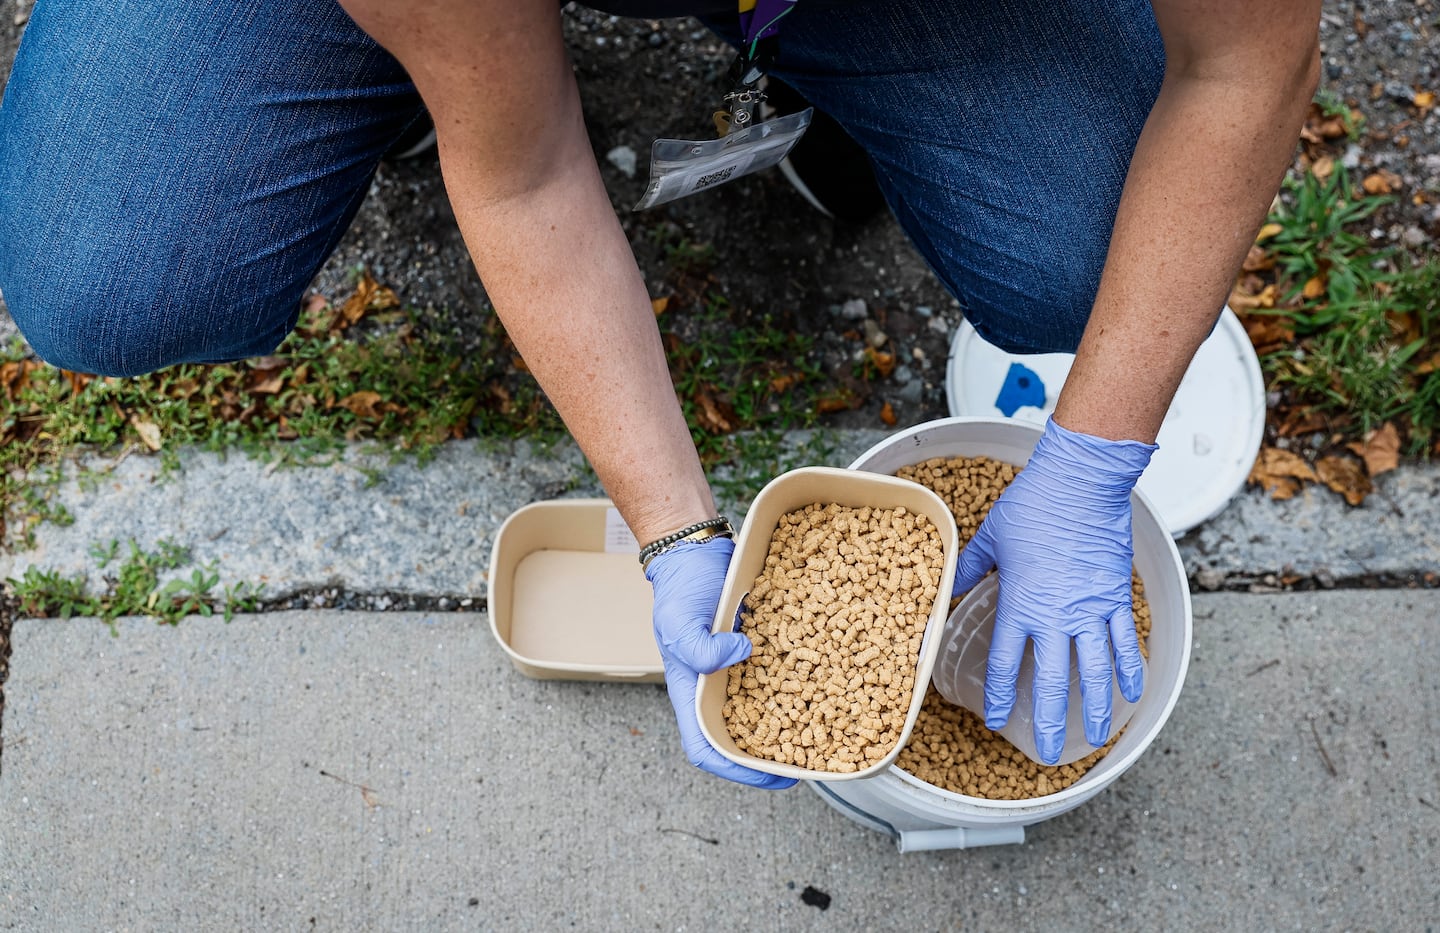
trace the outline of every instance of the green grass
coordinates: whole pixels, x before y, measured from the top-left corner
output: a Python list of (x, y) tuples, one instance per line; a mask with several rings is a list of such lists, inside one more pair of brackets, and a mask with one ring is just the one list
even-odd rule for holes
[(1388, 244), (1372, 242), (1368, 230), (1392, 198), (1368, 195), (1354, 186), (1340, 165), (1325, 179), (1310, 174), (1286, 180), (1281, 203), (1268, 220), (1281, 229), (1263, 244), (1276, 261), (1275, 282), (1284, 298), (1271, 313), (1284, 317), (1295, 332), (1295, 345), (1266, 355), (1263, 364), (1272, 387), (1283, 390), (1290, 404), (1329, 414), (1341, 436), (1353, 440), (1392, 420), (1406, 437), (1410, 455), (1429, 452), (1440, 429), (1440, 376), (1427, 365), (1440, 351), (1440, 261), (1413, 256)]
[[(693, 320), (697, 333), (685, 342), (669, 331), (664, 336), (676, 391), (702, 461), (709, 465), (740, 462), (755, 453), (755, 439), (790, 429), (813, 427), (817, 420), (816, 394), (825, 381), (820, 369), (812, 362), (813, 339), (776, 326), (770, 316), (764, 316), (755, 324), (737, 324), (727, 300), (710, 292), (705, 307)], [(737, 432), (747, 430), (750, 440), (742, 440)]]
[(442, 345), (418, 338), (409, 314), (393, 307), (393, 298), (372, 298), (372, 319), (382, 328), (358, 340), (329, 306), (312, 310), (273, 356), (234, 364), (177, 366), (134, 379), (95, 378), (64, 372), (27, 358), (19, 340), (0, 353), (0, 527), (7, 543), (32, 544), (35, 523), (68, 519), (62, 507), (49, 504), (61, 461), (79, 451), (157, 451), (166, 467), (176, 465), (179, 448), (240, 452), (289, 465), (326, 464), (340, 456), (347, 442), (372, 441), (397, 454), (427, 460), (442, 441), (478, 431), (501, 435), (559, 435), (563, 427), (529, 376), (517, 376), (497, 324), (492, 328), (493, 352), (463, 356)]
[[(262, 587), (226, 586), (217, 594), (219, 575), (213, 564), (192, 568), (189, 577), (174, 577), (162, 583), (162, 573), (191, 567), (189, 551), (165, 539), (158, 542), (154, 550), (144, 550), (131, 540), (124, 560), (116, 567), (114, 576), (107, 576), (108, 588), (102, 593), (90, 593), (85, 574), (71, 576), (30, 566), (19, 579), (11, 578), (6, 581), (23, 615), (34, 618), (70, 618), (76, 616), (94, 616), (106, 621), (115, 631), (114, 621), (123, 616), (147, 616), (168, 624), (175, 624), (188, 615), (210, 616), (219, 611), (228, 622), (235, 612), (255, 609)], [(102, 570), (114, 563), (122, 547), (114, 539), (107, 544), (92, 546), (90, 553)]]
[[(83, 451), (119, 458), (154, 452), (167, 470), (177, 465), (180, 449), (236, 452), (285, 465), (325, 465), (342, 457), (349, 443), (359, 441), (425, 462), (445, 440), (467, 436), (532, 439), (543, 448), (564, 436), (563, 425), (521, 363), (493, 315), (485, 322), (481, 352), (462, 353), (417, 335), (416, 322), (391, 293), (362, 273), (352, 296), (340, 305), (315, 303), (302, 316), (296, 331), (270, 357), (230, 364), (182, 365), (133, 379), (95, 378), (54, 369), (27, 357), (20, 341), (0, 351), (0, 538), (6, 546), (33, 545), (35, 527), (42, 522), (68, 523), (74, 518), (53, 499), (64, 462)], [(704, 288), (698, 312), (661, 319), (682, 325), (688, 340), (668, 330), (664, 335), (679, 399), (704, 463), (711, 469), (732, 466), (726, 477), (749, 476), (782, 461), (778, 432), (815, 425), (818, 393), (827, 380), (812, 362), (813, 344), (766, 317), (741, 314), (712, 289)], [(714, 250), (677, 236), (665, 245), (670, 261), (695, 281), (703, 281)], [(65, 591), (61, 581), (34, 578), (29, 583)], [(362, 317), (369, 323), (362, 338), (349, 328)], [(80, 472), (81, 484), (98, 482), (99, 476)], [(741, 492), (750, 480), (726, 479)]]
[[(1277, 260), (1280, 272), (1291, 285), (1286, 299), (1295, 299), (1308, 281), (1318, 277), (1324, 280), (1326, 301), (1314, 308), (1342, 319), (1346, 307), (1383, 280), (1383, 270), (1390, 264), (1395, 251), (1388, 247), (1372, 247), (1364, 223), (1393, 198), (1356, 194), (1343, 166), (1337, 166), (1324, 180), (1308, 173), (1298, 180), (1291, 176), (1284, 181), (1282, 204), (1268, 221), (1280, 225), (1281, 231), (1267, 244)], [(1328, 322), (1322, 317), (1313, 319), (1314, 326), (1325, 326)]]

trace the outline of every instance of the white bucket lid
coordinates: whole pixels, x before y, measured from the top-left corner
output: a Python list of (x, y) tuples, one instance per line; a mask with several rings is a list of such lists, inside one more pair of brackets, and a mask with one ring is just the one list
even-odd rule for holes
[[(1239, 319), (1226, 307), (1210, 337), (1199, 348), (1178, 389), (1157, 437), (1159, 448), (1137, 486), (1151, 500), (1171, 533), (1177, 537), (1219, 512), (1242, 487), (1260, 449), (1265, 421), (1264, 383), (1256, 353)], [(946, 386), (948, 407), (953, 416), (1004, 417), (1043, 425), (1053, 409), (1074, 358), (1071, 354), (1012, 355), (984, 341), (970, 324), (963, 320), (953, 340), (947, 367)]]

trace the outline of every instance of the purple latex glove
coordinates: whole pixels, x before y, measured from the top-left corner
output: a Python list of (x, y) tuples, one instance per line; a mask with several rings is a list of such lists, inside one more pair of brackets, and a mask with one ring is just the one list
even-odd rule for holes
[(990, 569), (999, 566), (1000, 589), (986, 675), (985, 716), (987, 729), (1003, 728), (1015, 702), (1015, 684), (1027, 640), (1035, 644), (1034, 721), (1036, 745), (1043, 762), (1056, 763), (1064, 746), (1072, 641), (1078, 661), (1087, 741), (1098, 747), (1108, 739), (1112, 708), (1112, 676), (1118, 680), (1123, 697), (1137, 702), (1143, 688), (1141, 658), (1133, 620), (1131, 589), (1133, 546), (1130, 494), (1157, 446), (1134, 441), (1113, 441), (1069, 431), (1051, 419), (1026, 466), (998, 500), (959, 559), (954, 594), (970, 590)]
[(794, 785), (797, 781), (743, 767), (723, 757), (709, 744), (699, 726), (695, 708), (698, 674), (714, 672), (749, 658), (753, 646), (745, 635), (734, 632), (711, 634), (710, 630), (734, 547), (731, 539), (717, 537), (701, 542), (681, 542), (652, 559), (645, 572), (654, 589), (653, 614), (654, 633), (663, 660), (666, 683), (679, 728), (683, 748), (690, 763), (710, 773), (735, 782), (768, 789), (783, 789)]

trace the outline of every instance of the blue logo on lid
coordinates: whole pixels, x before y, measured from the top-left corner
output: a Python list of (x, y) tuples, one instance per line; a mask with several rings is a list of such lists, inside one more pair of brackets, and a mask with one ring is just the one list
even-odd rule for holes
[(1030, 406), (1043, 409), (1046, 398), (1046, 390), (1043, 382), (1034, 371), (1018, 363), (1012, 363), (1008, 371), (995, 401), (995, 407), (1006, 417), (1012, 417), (1020, 407)]

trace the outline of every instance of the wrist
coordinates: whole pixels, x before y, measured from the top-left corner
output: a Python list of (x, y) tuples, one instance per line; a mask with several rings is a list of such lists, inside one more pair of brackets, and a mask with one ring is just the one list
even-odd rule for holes
[(733, 538), (734, 528), (723, 515), (690, 524), (660, 537), (642, 547), (638, 557), (643, 569), (647, 570), (654, 559), (678, 547), (704, 543), (717, 538)]
[(1054, 464), (1057, 472), (1080, 479), (1094, 486), (1123, 487), (1126, 492), (1137, 482), (1159, 445), (1135, 440), (1114, 440), (1068, 429), (1053, 418), (1048, 420), (1043, 434), (1032, 455), (1031, 464), (1045, 465)]

